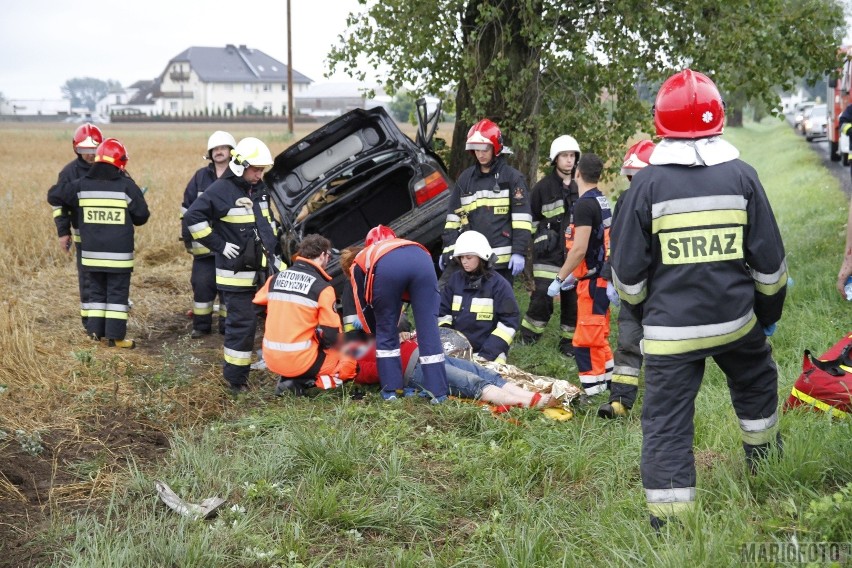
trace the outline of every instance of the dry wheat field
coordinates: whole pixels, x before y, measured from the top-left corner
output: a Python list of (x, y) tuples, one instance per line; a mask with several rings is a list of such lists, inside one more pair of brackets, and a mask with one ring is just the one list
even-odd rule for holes
[(60, 249), (46, 194), (61, 168), (75, 157), (70, 143), (77, 124), (0, 124), (0, 152), (7, 164), (0, 172), (0, 388), (0, 542), (24, 542), (50, 518), (50, 511), (75, 509), (108, 492), (130, 455), (138, 463), (164, 456), (171, 428), (191, 426), (228, 412), (233, 403), (220, 386), (221, 336), (213, 335), (195, 343), (186, 340), (192, 324), (185, 312), (192, 306), (189, 279), (191, 260), (179, 239), (179, 211), (183, 192), (192, 173), (205, 164), (207, 135), (219, 128), (230, 130), (237, 140), (250, 134), (265, 141), (275, 156), (314, 127), (300, 124), (292, 138), (284, 125), (101, 125), (105, 137), (116, 137), (126, 144), (129, 156), (128, 171), (140, 186), (146, 186), (151, 219), (136, 231), (136, 265), (131, 284), (132, 307), (127, 336), (137, 341), (137, 350), (117, 350), (98, 345), (85, 336), (80, 321), (74, 255)]

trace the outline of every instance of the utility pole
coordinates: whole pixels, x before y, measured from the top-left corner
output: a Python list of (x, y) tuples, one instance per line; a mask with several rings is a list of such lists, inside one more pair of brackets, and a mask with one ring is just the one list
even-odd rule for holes
[(287, 55), (288, 59), (287, 80), (288, 109), (287, 113), (288, 117), (288, 133), (292, 136), (294, 132), (294, 123), (293, 114), (294, 110), (293, 99), (292, 44), (291, 21), (291, 1), (287, 0)]

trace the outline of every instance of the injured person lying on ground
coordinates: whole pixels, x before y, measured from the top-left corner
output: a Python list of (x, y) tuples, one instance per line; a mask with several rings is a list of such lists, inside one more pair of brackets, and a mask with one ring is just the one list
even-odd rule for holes
[[(470, 360), (468, 344), (466, 349), (455, 336), (456, 332), (441, 330), (446, 353), (445, 366), (450, 394), (458, 398), (476, 400), (503, 407), (546, 408), (567, 407), (573, 399), (581, 394), (581, 390), (565, 381), (530, 375), (513, 366), (491, 362)], [(415, 333), (401, 332), (400, 337), (400, 350), (406, 387), (400, 395), (413, 396), (422, 392), (422, 374), (418, 360), (419, 355)], [(370, 384), (379, 382), (375, 361), (375, 348), (370, 342), (349, 342), (345, 349), (358, 360), (359, 370), (354, 380), (361, 384)], [(513, 375), (521, 380), (509, 380), (505, 377)]]

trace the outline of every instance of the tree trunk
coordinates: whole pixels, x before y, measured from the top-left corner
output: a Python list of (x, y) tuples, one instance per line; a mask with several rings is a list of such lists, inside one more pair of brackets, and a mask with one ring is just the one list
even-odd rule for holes
[(727, 126), (732, 128), (737, 127), (743, 127), (743, 109), (741, 106), (737, 106), (730, 109), (730, 111), (727, 115)]
[[(523, 33), (524, 24), (523, 15), (530, 12), (530, 8), (514, 2), (501, 2), (501, 12), (496, 20), (480, 22), (479, 1), (469, 0), (462, 21), (464, 43), (470, 54), (458, 86), (456, 98), (456, 119), (449, 165), (450, 174), (455, 177), (472, 163), (464, 149), (467, 133), (472, 123), (482, 118), (491, 118), (500, 128), (505, 141), (515, 154), (507, 161), (526, 176), (530, 186), (536, 181), (538, 168), (538, 129), (534, 119), (540, 111), (540, 53), (527, 40)], [(534, 13), (540, 13), (542, 9), (533, 7)]]

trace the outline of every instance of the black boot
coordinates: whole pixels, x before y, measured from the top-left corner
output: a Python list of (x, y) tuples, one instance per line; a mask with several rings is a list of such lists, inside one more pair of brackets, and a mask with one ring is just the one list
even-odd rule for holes
[[(748, 466), (750, 474), (756, 476), (761, 463), (765, 460), (773, 446), (772, 442), (756, 445), (747, 444), (744, 441), (743, 446), (746, 456), (746, 462)], [(779, 457), (783, 454), (783, 442), (779, 431), (776, 435), (774, 446), (777, 450)]]
[(574, 351), (574, 347), (571, 339), (561, 338), (559, 344), (559, 350), (561, 354), (567, 357), (574, 358), (575, 354)]

